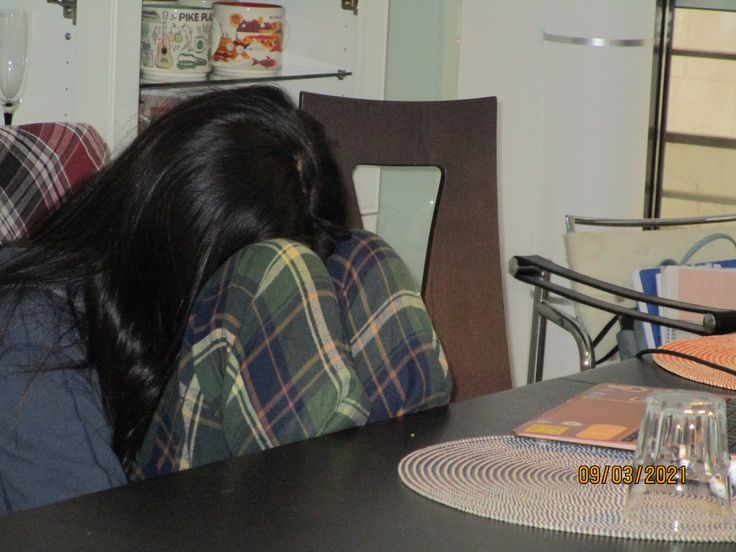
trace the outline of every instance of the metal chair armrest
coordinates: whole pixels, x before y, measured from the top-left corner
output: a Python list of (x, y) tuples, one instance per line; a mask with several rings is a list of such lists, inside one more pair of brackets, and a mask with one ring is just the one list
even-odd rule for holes
[[(736, 332), (736, 311), (703, 306), (645, 294), (634, 290), (599, 280), (569, 269), (536, 255), (530, 256), (513, 256), (510, 262), (509, 271), (516, 279), (580, 303), (614, 314), (682, 330), (700, 335), (712, 335)], [(602, 300), (554, 283), (544, 276), (545, 272), (624, 298), (655, 305), (669, 307), (677, 310), (702, 314), (704, 318), (700, 324), (647, 313)]]

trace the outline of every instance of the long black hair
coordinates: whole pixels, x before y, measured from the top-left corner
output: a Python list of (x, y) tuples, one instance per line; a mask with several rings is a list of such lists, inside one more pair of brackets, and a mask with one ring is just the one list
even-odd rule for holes
[(73, 289), (84, 300), (77, 316), (77, 328), (86, 346), (88, 361), (98, 369), (103, 402), (113, 433), (113, 447), (126, 470), (131, 468), (163, 389), (172, 372), (192, 304), (207, 278), (239, 248), (257, 241), (277, 237), (291, 238), (305, 243), (323, 257), (329, 254), (343, 231), (345, 210), (338, 172), (320, 125), (294, 106), (281, 90), (271, 87), (252, 87), (207, 93), (184, 102), (155, 121), (114, 160), (96, 174), (40, 228), (0, 270), (0, 289), (21, 290), (41, 285)]

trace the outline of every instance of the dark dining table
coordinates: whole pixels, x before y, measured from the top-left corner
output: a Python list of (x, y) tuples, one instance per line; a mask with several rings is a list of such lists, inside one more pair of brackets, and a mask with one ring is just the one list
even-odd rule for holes
[(401, 482), (396, 467), (405, 455), (421, 447), (457, 439), (509, 433), (514, 427), (597, 383), (606, 382), (677, 388), (704, 389), (701, 385), (676, 377), (645, 361), (626, 361), (386, 421), (159, 478), (89, 495), (0, 518), (0, 550), (106, 551), (183, 550), (220, 551), (403, 551), (595, 551), (734, 550), (736, 544), (686, 544), (587, 536), (514, 525), (454, 510), (416, 494)]

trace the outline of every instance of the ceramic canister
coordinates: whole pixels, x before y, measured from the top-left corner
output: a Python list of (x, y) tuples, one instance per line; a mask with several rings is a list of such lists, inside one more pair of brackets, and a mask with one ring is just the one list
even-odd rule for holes
[(246, 2), (214, 2), (213, 7), (213, 40), (218, 43), (212, 58), (213, 71), (216, 75), (227, 76), (235, 76), (252, 72), (266, 73), (278, 71), (281, 67), (284, 36), (284, 8), (278, 5)]
[(211, 67), (211, 41), (212, 9), (197, 7), (188, 7), (169, 3), (147, 4), (143, 4), (141, 40), (141, 72), (144, 79), (152, 81), (180, 81), (204, 79)]

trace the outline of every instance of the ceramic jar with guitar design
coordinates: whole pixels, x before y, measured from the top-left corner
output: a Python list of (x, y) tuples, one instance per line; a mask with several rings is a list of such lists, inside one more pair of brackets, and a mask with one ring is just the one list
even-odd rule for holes
[(246, 2), (214, 2), (213, 7), (213, 41), (215, 49), (212, 59), (213, 74), (220, 77), (231, 78), (256, 73), (272, 73), (278, 71), (281, 67), (284, 36), (284, 8), (278, 5)]
[(143, 7), (141, 39), (141, 75), (144, 82), (169, 82), (199, 80), (204, 80), (211, 67), (211, 41), (212, 9), (179, 6), (165, 3), (157, 4), (145, 3)]

